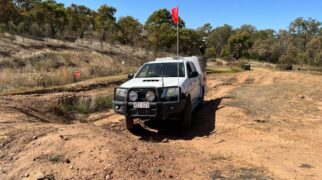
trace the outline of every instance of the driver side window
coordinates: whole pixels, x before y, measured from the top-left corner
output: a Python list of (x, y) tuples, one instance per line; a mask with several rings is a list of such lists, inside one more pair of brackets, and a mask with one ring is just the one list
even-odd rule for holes
[(191, 69), (190, 63), (187, 63), (187, 74), (190, 79), (190, 77), (192, 71), (192, 67)]
[(191, 67), (192, 71), (193, 72), (197, 72), (197, 71), (193, 63), (189, 63)]

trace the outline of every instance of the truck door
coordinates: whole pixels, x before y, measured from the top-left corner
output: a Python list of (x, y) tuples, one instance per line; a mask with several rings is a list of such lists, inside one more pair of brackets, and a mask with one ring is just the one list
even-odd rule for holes
[[(201, 88), (199, 87), (201, 87), (200, 76), (199, 78), (200, 74), (198, 77), (194, 77), (193, 79), (194, 83), (194, 91), (196, 100), (198, 100), (198, 99), (200, 96), (201, 92)], [(198, 74), (198, 72), (194, 64), (192, 63), (190, 63), (191, 67), (193, 72), (197, 72)]]
[(198, 93), (199, 93), (198, 77), (191, 77), (191, 74), (194, 72), (196, 72), (196, 69), (193, 64), (189, 62), (188, 64), (187, 62), (187, 67), (188, 79), (189, 77), (188, 81), (188, 85), (190, 94), (191, 95), (192, 103), (195, 104), (198, 99), (199, 95)]

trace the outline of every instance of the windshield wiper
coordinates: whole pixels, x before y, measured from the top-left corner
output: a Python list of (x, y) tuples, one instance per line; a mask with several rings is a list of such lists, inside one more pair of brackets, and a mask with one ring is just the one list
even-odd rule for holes
[(161, 77), (156, 75), (152, 75), (150, 76), (146, 76), (146, 78), (153, 77)]

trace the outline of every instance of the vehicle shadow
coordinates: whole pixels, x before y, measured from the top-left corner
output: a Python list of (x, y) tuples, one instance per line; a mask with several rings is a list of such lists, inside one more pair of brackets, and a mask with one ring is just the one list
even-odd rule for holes
[(182, 130), (180, 127), (180, 121), (176, 120), (152, 120), (146, 121), (141, 124), (136, 124), (132, 132), (135, 135), (140, 137), (138, 139), (153, 142), (160, 142), (164, 141), (168, 139), (173, 140), (190, 140), (196, 137), (200, 137), (207, 136), (214, 132), (216, 125), (216, 111), (221, 108), (219, 106), (223, 98), (219, 98), (211, 100), (204, 102), (203, 106), (197, 109), (193, 113), (193, 118), (192, 127), (187, 130)]

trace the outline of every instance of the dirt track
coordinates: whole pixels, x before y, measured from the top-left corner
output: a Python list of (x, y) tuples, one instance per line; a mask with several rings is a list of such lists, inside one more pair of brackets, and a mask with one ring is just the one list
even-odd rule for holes
[[(322, 76), (293, 72), (280, 72), (261, 69), (257, 69), (253, 71), (233, 74), (209, 75), (208, 80), (208, 87), (207, 100), (202, 108), (194, 112), (194, 124), (192, 129), (183, 132), (178, 129), (176, 122), (169, 121), (157, 122), (137, 122), (135, 129), (132, 133), (126, 131), (122, 125), (123, 117), (110, 112), (93, 114), (83, 123), (65, 123), (57, 116), (53, 116), (46, 106), (56, 101), (58, 97), (66, 94), (62, 92), (52, 94), (9, 96), (0, 98), (0, 179), (35, 179), (39, 178), (74, 179), (206, 179), (322, 179), (322, 110)], [(112, 87), (77, 93), (83, 94), (104, 93), (111, 94)]]

